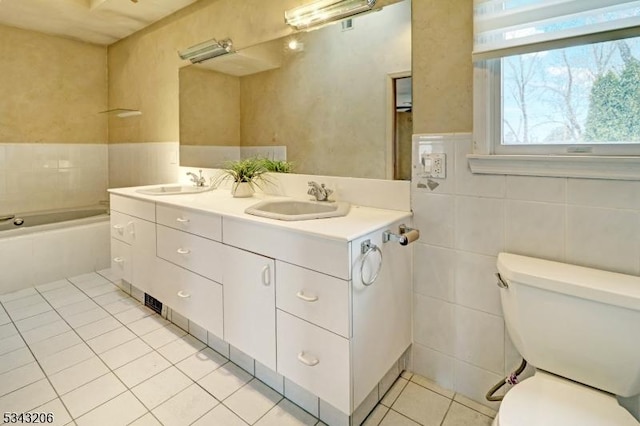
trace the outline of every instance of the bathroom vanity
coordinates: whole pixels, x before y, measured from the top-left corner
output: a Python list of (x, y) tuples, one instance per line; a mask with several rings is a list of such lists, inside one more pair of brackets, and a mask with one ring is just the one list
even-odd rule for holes
[[(397, 232), (401, 224), (410, 224), (410, 212), (353, 206), (346, 216), (304, 221), (283, 221), (245, 214), (245, 209), (263, 200), (282, 197), (258, 196), (247, 199), (234, 198), (225, 190), (161, 197), (139, 193), (135, 188), (111, 189), (111, 218), (112, 270), (128, 282), (269, 368), (309, 391), (347, 416), (351, 416), (364, 401), (379, 400), (378, 384), (403, 355), (411, 343), (411, 249), (392, 242), (383, 243), (383, 231)], [(380, 261), (382, 265), (373, 284), (365, 285), (376, 274)]]

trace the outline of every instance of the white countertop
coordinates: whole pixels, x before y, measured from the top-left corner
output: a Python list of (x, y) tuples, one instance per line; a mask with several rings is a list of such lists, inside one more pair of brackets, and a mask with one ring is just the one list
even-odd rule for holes
[[(152, 185), (152, 186), (109, 189), (108, 191), (112, 194), (153, 202), (159, 204), (186, 208), (201, 211), (289, 230), (337, 240), (351, 241), (376, 230), (401, 220), (410, 220), (412, 213), (407, 211), (390, 210), (353, 205), (346, 216), (302, 221), (284, 221), (251, 215), (244, 213), (245, 208), (267, 199), (291, 199), (292, 197), (271, 196), (257, 193), (253, 197), (245, 198), (234, 198), (227, 189), (218, 189), (200, 193), (176, 195), (150, 195), (139, 193), (136, 189), (158, 187), (166, 185)], [(301, 197), (300, 199), (309, 200)]]

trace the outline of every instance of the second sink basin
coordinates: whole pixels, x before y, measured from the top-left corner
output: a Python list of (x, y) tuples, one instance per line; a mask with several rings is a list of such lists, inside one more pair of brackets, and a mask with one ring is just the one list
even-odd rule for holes
[(262, 201), (246, 209), (245, 213), (273, 219), (292, 221), (307, 220), (344, 216), (350, 211), (350, 204), (343, 202), (321, 202), (294, 200), (275, 200), (273, 201)]

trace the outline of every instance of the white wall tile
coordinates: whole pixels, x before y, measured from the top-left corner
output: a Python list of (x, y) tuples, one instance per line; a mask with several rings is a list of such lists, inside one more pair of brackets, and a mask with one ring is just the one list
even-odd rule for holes
[(414, 288), (414, 292), (451, 302), (454, 300), (455, 252), (454, 250), (417, 243), (414, 246), (414, 268), (413, 272)]
[(456, 305), (455, 310), (455, 354), (456, 358), (501, 375), (504, 370), (504, 323), (501, 317)]
[(499, 406), (498, 403), (486, 401), (485, 396), (487, 391), (499, 381), (503, 380), (502, 374), (496, 374), (469, 364), (462, 361), (456, 360), (454, 367), (454, 381), (455, 383), (454, 390), (479, 403), (490, 407), (497, 410)]
[(504, 222), (504, 201), (499, 199), (457, 196), (455, 200), (455, 248), (476, 253), (496, 256), (503, 248)]
[(466, 195), (486, 197), (504, 197), (506, 190), (506, 176), (472, 174), (470, 170), (466, 156), (472, 153), (472, 146), (471, 137), (467, 140), (460, 140), (456, 142), (455, 173), (455, 183), (456, 193), (460, 195)]
[(496, 281), (495, 273), (497, 272), (496, 263), (497, 257), (481, 255), (458, 251), (455, 257), (455, 303), (460, 305), (490, 313), (496, 315), (502, 315), (502, 311), (499, 290)]
[(418, 343), (447, 354), (453, 354), (455, 341), (454, 312), (455, 305), (434, 298), (423, 296), (418, 294), (414, 294), (414, 342)]
[(519, 201), (507, 201), (506, 213), (505, 250), (512, 253), (547, 259), (563, 260), (565, 251), (565, 204), (559, 204)]
[(425, 244), (430, 244), (445, 247), (453, 247), (454, 243), (454, 196), (419, 193), (412, 193), (412, 208), (414, 213), (413, 222), (415, 228), (421, 230), (421, 236), (420, 240)]
[(640, 271), (640, 213), (636, 211), (608, 209), (572, 206), (567, 206), (567, 237), (566, 258), (568, 263), (637, 275)]
[(568, 179), (567, 204), (586, 206), (640, 210), (640, 182), (636, 181), (619, 181), (587, 179)]
[(320, 400), (320, 408), (319, 417), (322, 421), (328, 425), (335, 426), (349, 426), (349, 416), (322, 400)]
[(243, 369), (252, 375), (255, 375), (255, 360), (251, 357), (238, 349), (230, 345), (230, 360)]
[(281, 394), (284, 394), (284, 377), (276, 372), (265, 366), (259, 362), (255, 360), (255, 376), (261, 381), (267, 385)]
[(454, 369), (455, 359), (451, 356), (442, 353), (429, 348), (419, 343), (413, 343), (413, 360), (412, 372), (428, 378), (445, 388), (450, 389), (454, 389)]
[(516, 200), (537, 201), (559, 203), (565, 203), (566, 194), (567, 178), (540, 177), (530, 176), (506, 176), (506, 198)]

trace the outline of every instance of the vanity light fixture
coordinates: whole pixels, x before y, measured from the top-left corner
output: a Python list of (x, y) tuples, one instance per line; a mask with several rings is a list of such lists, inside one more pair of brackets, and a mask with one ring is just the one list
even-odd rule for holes
[(306, 30), (323, 25), (327, 23), (351, 17), (355, 15), (370, 11), (374, 6), (377, 0), (318, 0), (318, 1), (289, 10), (285, 12), (285, 22), (289, 25), (298, 30)]
[(232, 52), (233, 44), (232, 39), (228, 38), (223, 40), (218, 41), (215, 39), (203, 42), (178, 52), (181, 59), (190, 60), (192, 64), (199, 63), (215, 57), (227, 54)]

